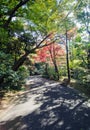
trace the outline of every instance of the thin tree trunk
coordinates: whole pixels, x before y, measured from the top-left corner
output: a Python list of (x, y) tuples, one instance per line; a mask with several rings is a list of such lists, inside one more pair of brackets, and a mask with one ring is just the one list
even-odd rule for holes
[(45, 74), (48, 75), (48, 63), (46, 63), (45, 66)]
[[(55, 72), (57, 76), (57, 80), (59, 80), (59, 71), (57, 66), (55, 53), (54, 42), (52, 45), (53, 49), (49, 48), (51, 49), (49, 49), (50, 56), (52, 60), (54, 66)], [(53, 50), (53, 53), (52, 51)]]
[[(88, 47), (87, 59), (88, 65), (87, 63), (88, 71), (90, 71), (90, 49)], [(89, 37), (88, 41), (89, 39), (89, 44), (90, 42), (90, 32), (88, 32)]]
[(57, 66), (56, 61), (53, 62), (55, 70), (55, 71), (57, 75), (57, 80), (59, 80), (59, 71)]
[(88, 71), (90, 71), (90, 49), (88, 49), (87, 60), (88, 64), (87, 62)]
[(0, 78), (0, 84), (4, 82), (4, 76), (3, 76), (1, 77)]
[(68, 41), (67, 30), (66, 31), (66, 57), (67, 67), (68, 79), (69, 83), (70, 81), (70, 73), (69, 60), (68, 47)]

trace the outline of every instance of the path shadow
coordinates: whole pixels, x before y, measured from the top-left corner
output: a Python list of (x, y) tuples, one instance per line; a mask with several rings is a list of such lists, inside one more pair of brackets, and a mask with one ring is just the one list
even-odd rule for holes
[[(36, 96), (34, 99), (34, 104), (41, 104), (38, 108), (31, 112), (26, 115), (22, 115), (15, 118), (11, 120), (1, 122), (1, 126), (0, 130), (90, 130), (90, 109), (87, 105), (87, 99), (83, 97), (76, 91), (71, 88), (67, 87), (67, 88), (60, 85), (59, 83), (52, 81), (49, 84), (49, 81), (45, 79), (38, 77), (35, 81), (32, 76), (32, 81), (34, 80), (34, 84), (36, 84), (32, 87), (30, 87), (30, 91), (25, 93), (26, 94), (22, 94), (17, 101), (16, 105), (22, 103), (27, 102), (31, 96)], [(41, 85), (40, 83), (41, 81)]]

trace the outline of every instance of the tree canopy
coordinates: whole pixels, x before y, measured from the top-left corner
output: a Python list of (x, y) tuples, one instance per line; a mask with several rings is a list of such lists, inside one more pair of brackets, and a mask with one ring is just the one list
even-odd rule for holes
[[(44, 49), (48, 48), (49, 53), (51, 54), (50, 56), (55, 58), (52, 58), (56, 72), (59, 76), (61, 72), (62, 74), (62, 70), (60, 70), (60, 65), (57, 66), (57, 62), (55, 56), (51, 55), (56, 53), (56, 51), (60, 53), (61, 49), (60, 51), (59, 45), (63, 45), (64, 55), (64, 63), (67, 64), (68, 80), (72, 76), (71, 72), (75, 74), (76, 69), (78, 68), (76, 66), (71, 64), (76, 64), (79, 59), (79, 63), (78, 66), (86, 70), (90, 71), (90, 22), (89, 24), (90, 18), (90, 3), (88, 0), (84, 1), (78, 0), (79, 1), (71, 0), (63, 0), (65, 1), (59, 0), (5, 0), (1, 0), (0, 3), (0, 63), (1, 61), (0, 69), (1, 67), (0, 74), (0, 82), (2, 86), (6, 86), (7, 83), (13, 82), (12, 86), (18, 86), (18, 82), (22, 76), (21, 76), (23, 71), (26, 72), (27, 65), (27, 61), (31, 62), (33, 56), (37, 51), (40, 52), (40, 56), (45, 56), (44, 54), (46, 53)], [(66, 72), (64, 67), (63, 72), (64, 76), (67, 76)], [(86, 73), (85, 73), (82, 78), (85, 79)], [(10, 76), (8, 80), (7, 78), (8, 74)], [(53, 51), (51, 53), (51, 51), (53, 47)], [(55, 46), (57, 43), (57, 47)], [(82, 55), (85, 54), (85, 56)], [(12, 80), (15, 79), (15, 81)], [(85, 37), (87, 36), (88, 38)], [(65, 60), (66, 57), (66, 62)], [(19, 74), (19, 79), (18, 77)]]

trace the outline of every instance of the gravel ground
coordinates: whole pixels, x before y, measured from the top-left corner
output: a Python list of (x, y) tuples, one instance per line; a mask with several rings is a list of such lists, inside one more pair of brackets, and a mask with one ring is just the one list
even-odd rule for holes
[(61, 86), (60, 83), (55, 81), (42, 78), (39, 76), (32, 76), (27, 79), (26, 84), (28, 86), (28, 90), (25, 92), (19, 95), (5, 111), (4, 109), (4, 113), (1, 113), (0, 116), (0, 130), (90, 130), (90, 99), (87, 98), (83, 96), (77, 91), (72, 88), (68, 87)]

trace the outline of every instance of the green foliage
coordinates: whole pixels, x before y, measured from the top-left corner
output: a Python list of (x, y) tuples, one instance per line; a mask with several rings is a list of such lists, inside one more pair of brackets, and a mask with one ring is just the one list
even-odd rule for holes
[(67, 68), (64, 66), (63, 66), (59, 68), (59, 72), (60, 76), (67, 76)]
[[(80, 2), (78, 7), (76, 11), (75, 9), (75, 16), (76, 16), (78, 21), (82, 24), (87, 33), (90, 34), (90, 23), (89, 25), (90, 21), (89, 23), (90, 19), (90, 9), (89, 4), (90, 6), (90, 1), (88, 0), (84, 1), (84, 0)], [(89, 35), (89, 37), (90, 37), (90, 36)]]
[(8, 33), (5, 29), (1, 28), (0, 29), (0, 42), (3, 43), (7, 42), (8, 38)]
[(43, 62), (39, 62), (41, 63), (35, 63), (35, 65), (30, 68), (30, 75), (42, 75), (44, 73), (45, 69), (45, 63)]
[(81, 62), (80, 60), (73, 60), (71, 61), (70, 62), (70, 68), (73, 69), (74, 67), (74, 69), (80, 66)]
[(86, 74), (86, 73), (85, 69), (84, 69), (80, 67), (75, 67), (77, 68), (73, 68), (72, 71), (72, 77), (75, 79), (82, 80), (83, 82), (83, 78)]
[[(0, 34), (0, 78), (4, 80), (2, 84), (0, 84), (0, 88), (9, 90), (10, 89), (20, 89), (22, 86), (24, 82), (26, 77), (28, 76), (28, 72), (25, 66), (20, 67), (16, 72), (12, 70), (12, 66), (14, 65), (15, 61), (17, 61), (21, 58), (23, 54), (25, 54), (37, 46), (39, 40), (42, 39), (48, 34), (52, 32), (59, 34), (64, 36), (64, 37), (61, 38), (62, 42), (64, 41), (65, 43), (65, 36), (66, 31), (71, 30), (72, 30), (72, 27), (75, 27), (74, 23), (76, 24), (73, 19), (77, 20), (84, 25), (84, 26), (80, 28), (74, 42), (71, 44), (76, 43), (69, 49), (71, 49), (70, 64), (70, 68), (72, 72), (72, 77), (83, 82), (83, 83), (88, 82), (87, 71), (87, 63), (90, 67), (89, 61), (90, 61), (89, 55), (87, 58), (87, 50), (89, 50), (90, 49), (90, 45), (89, 41), (87, 42), (84, 38), (85, 42), (83, 44), (82, 40), (83, 38), (81, 37), (86, 27), (87, 33), (90, 32), (89, 29), (90, 14), (88, 10), (90, 4), (89, 0), (84, 1), (66, 0), (62, 1), (54, 0), (30, 0), (25, 4), (21, 6), (14, 12), (13, 10), (16, 8), (20, 1), (24, 3), (24, 0), (11, 0), (13, 1), (7, 0), (1, 0), (0, 3)], [(57, 72), (56, 74), (53, 67), (47, 67), (47, 72), (45, 72), (45, 66), (41, 64), (36, 66), (32, 67), (33, 69), (30, 70), (30, 73), (35, 74), (43, 74), (45, 78), (46, 77), (52, 79), (57, 80)], [(66, 67), (58, 69), (61, 76), (67, 76)], [(72, 13), (74, 18), (70, 18), (73, 17), (69, 14)], [(75, 10), (75, 13), (73, 13), (73, 10)], [(11, 17), (10, 21), (8, 21), (10, 17)], [(72, 40), (71, 36), (69, 40)], [(89, 43), (86, 46), (85, 43)]]
[(87, 51), (89, 48), (89, 43), (88, 45), (84, 43), (83, 44), (79, 43), (80, 41), (80, 39), (76, 39), (78, 40), (74, 39), (76, 40), (77, 44), (76, 43), (74, 47), (73, 45), (72, 52), (72, 57), (70, 61), (71, 76), (71, 78), (75, 79), (76, 80), (77, 80), (79, 86), (79, 83), (81, 88), (81, 86), (85, 87), (84, 90), (86, 89), (87, 91), (87, 89), (90, 90), (89, 84), (90, 82), (89, 74), (87, 66), (88, 66), (87, 57)]
[(81, 43), (81, 39), (82, 40), (80, 35), (78, 34), (75, 39), (75, 42)]
[(23, 66), (22, 66), (17, 70), (19, 71), (14, 72), (16, 71), (13, 71), (11, 67), (12, 67), (12, 62), (13, 64), (12, 60), (13, 62), (11, 55), (7, 54), (3, 53), (5, 52), (0, 52), (0, 64), (1, 62), (0, 67), (0, 78), (3, 77), (4, 77), (4, 81), (2, 85), (1, 83), (0, 89), (4, 89), (9, 90), (13, 89), (17, 90), (21, 89), (22, 85), (25, 83), (25, 79), (28, 75), (29, 74), (27, 69)]
[(43, 74), (43, 77), (48, 78), (54, 80), (58, 80), (58, 75), (55, 71), (53, 67), (48, 67), (47, 71), (47, 75), (45, 71)]

